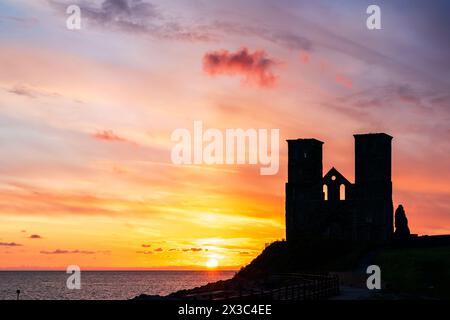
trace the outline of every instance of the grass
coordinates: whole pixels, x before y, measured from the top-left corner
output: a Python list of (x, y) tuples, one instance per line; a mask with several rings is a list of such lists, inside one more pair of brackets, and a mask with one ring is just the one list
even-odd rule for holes
[(380, 252), (375, 259), (375, 264), (380, 265), (382, 281), (386, 284), (386, 289), (390, 291), (408, 293), (439, 298), (450, 298), (450, 247), (419, 248), (406, 248), (386, 249)]

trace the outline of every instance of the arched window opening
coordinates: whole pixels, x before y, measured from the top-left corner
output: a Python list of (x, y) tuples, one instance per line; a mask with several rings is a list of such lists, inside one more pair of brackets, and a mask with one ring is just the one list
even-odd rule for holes
[(346, 199), (345, 186), (346, 185), (342, 184), (340, 186), (340, 200), (344, 200)]
[(328, 199), (328, 189), (327, 185), (324, 184), (323, 187), (324, 200), (327, 201)]

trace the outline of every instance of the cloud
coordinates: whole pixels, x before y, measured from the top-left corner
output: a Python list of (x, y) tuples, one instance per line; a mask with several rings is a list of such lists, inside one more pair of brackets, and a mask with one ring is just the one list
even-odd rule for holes
[(20, 244), (13, 242), (0, 242), (0, 246), (14, 247), (21, 246), (23, 245), (21, 244)]
[(97, 253), (95, 251), (79, 250), (65, 250), (57, 249), (53, 251), (46, 251), (44, 250), (39, 252), (42, 254), (80, 254), (93, 254)]
[(151, 251), (136, 251), (136, 253), (145, 254), (153, 254), (153, 252)]
[(41, 88), (36, 87), (23, 84), (16, 84), (8, 88), (1, 88), (3, 89), (7, 92), (20, 96), (31, 98), (46, 97), (59, 97), (60, 95), (59, 93), (55, 92), (50, 92)]
[(350, 89), (353, 87), (353, 81), (348, 77), (341, 74), (337, 74), (335, 77), (336, 83)]
[(264, 50), (257, 50), (251, 54), (247, 48), (242, 48), (234, 53), (224, 50), (214, 51), (206, 53), (203, 58), (203, 68), (206, 73), (212, 76), (224, 74), (232, 76), (236, 75), (240, 75), (244, 77), (244, 82), (256, 84), (261, 87), (271, 87), (275, 85), (277, 78), (272, 72), (271, 69), (277, 64), (273, 59), (268, 58)]
[(93, 134), (93, 137), (100, 140), (109, 141), (121, 142), (125, 142), (127, 141), (126, 139), (121, 137), (116, 134), (111, 130), (105, 130), (101, 131), (96, 132), (98, 133)]
[(184, 252), (186, 252), (190, 251), (194, 252), (198, 252), (204, 250), (201, 248), (186, 248), (181, 250)]
[(343, 74), (336, 65), (333, 64), (323, 58), (316, 57), (314, 58), (311, 53), (304, 50), (300, 50), (299, 55), (299, 60), (302, 65), (309, 65), (317, 70), (316, 72), (322, 76), (328, 78), (335, 83), (348, 89), (352, 89), (353, 85), (353, 80), (348, 76)]
[(407, 85), (399, 85), (394, 88), (395, 92), (395, 93), (399, 99), (403, 102), (411, 103), (413, 104), (420, 105), (422, 101), (421, 102), (421, 98), (418, 93), (414, 90), (413, 90), (411, 86)]
[(151, 247), (151, 245), (149, 244), (142, 244), (142, 247), (147, 248)]
[(240, 36), (258, 37), (265, 40), (291, 50), (297, 50), (312, 51), (312, 43), (310, 39), (286, 30), (275, 30), (272, 28), (258, 27), (247, 25), (243, 25), (235, 22), (217, 21), (208, 27), (209, 29), (218, 31), (227, 34), (232, 34)]
[(308, 64), (310, 61), (310, 54), (307, 52), (303, 50), (301, 50), (299, 54), (299, 58), (301, 63), (304, 64)]
[(105, 0), (98, 8), (82, 6), (81, 10), (88, 18), (104, 26), (112, 26), (125, 31), (140, 32), (144, 32), (148, 30), (148, 26), (145, 20), (158, 18), (161, 16), (153, 4), (138, 0), (133, 1), (123, 0)]
[(0, 23), (4, 21), (7, 22), (11, 22), (11, 21), (18, 25), (20, 25), (24, 27), (34, 27), (38, 25), (39, 24), (39, 20), (37, 18), (33, 17), (26, 17), (10, 16), (6, 16), (2, 15), (4, 16), (0, 16)]
[(413, 108), (418, 112), (423, 112), (428, 113), (430, 107), (439, 107), (436, 103), (436, 98), (442, 98), (442, 96), (431, 91), (404, 83), (392, 83), (383, 86), (375, 87), (363, 90), (347, 96), (339, 98), (338, 100), (350, 107), (365, 108), (369, 109), (374, 108), (390, 108), (394, 102), (400, 103), (404, 105), (408, 105)]
[(30, 235), (29, 238), (32, 239), (42, 239), (42, 237), (41, 236), (37, 234), (32, 234), (34, 235)]
[(35, 94), (33, 93), (31, 89), (23, 85), (17, 85), (7, 90), (9, 92), (20, 96), (24, 96), (30, 98), (35, 98)]
[[(160, 8), (151, 3), (140, 0), (105, 0), (99, 5), (88, 4), (86, 1), (77, 3), (80, 8), (83, 16), (88, 22), (105, 29), (135, 34), (144, 34), (159, 39), (181, 40), (192, 41), (210, 41), (212, 37), (204, 28), (190, 24), (182, 24), (173, 18), (167, 16), (161, 12)], [(50, 1), (51, 6), (64, 13), (67, 5), (57, 1)]]
[(164, 250), (161, 248), (157, 248), (153, 250), (156, 252), (161, 252)]

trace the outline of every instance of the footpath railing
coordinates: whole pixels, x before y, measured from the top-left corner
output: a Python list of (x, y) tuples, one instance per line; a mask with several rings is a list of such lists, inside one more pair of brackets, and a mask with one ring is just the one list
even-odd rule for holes
[(295, 301), (306, 300), (323, 300), (338, 295), (340, 291), (339, 284), (339, 278), (335, 275), (322, 275), (300, 274), (281, 274), (275, 276), (282, 282), (287, 284), (273, 288), (266, 288), (263, 286), (256, 286), (248, 289), (230, 290), (221, 290), (198, 293), (186, 296), (186, 298), (196, 300), (291, 300)]

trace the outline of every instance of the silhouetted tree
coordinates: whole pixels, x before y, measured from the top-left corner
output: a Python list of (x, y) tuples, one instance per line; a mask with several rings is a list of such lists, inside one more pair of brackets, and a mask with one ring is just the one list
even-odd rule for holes
[(410, 231), (408, 225), (408, 220), (406, 216), (405, 211), (402, 205), (399, 205), (395, 212), (395, 230), (394, 235), (398, 238), (406, 238), (410, 236)]

